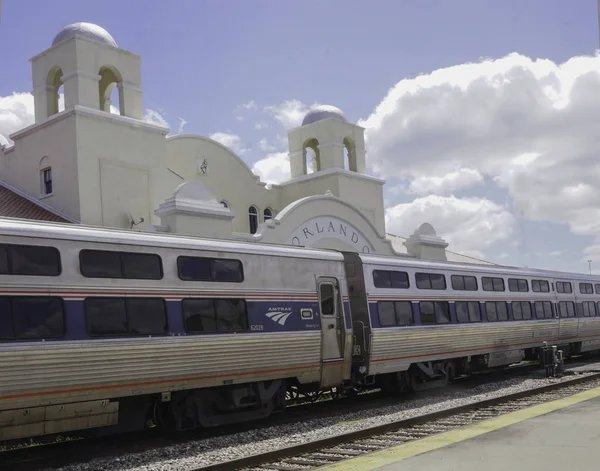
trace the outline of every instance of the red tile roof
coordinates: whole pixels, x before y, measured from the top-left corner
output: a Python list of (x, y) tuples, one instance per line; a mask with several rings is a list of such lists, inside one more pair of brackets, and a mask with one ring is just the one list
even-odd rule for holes
[(0, 217), (8, 217), (56, 222), (70, 222), (58, 215), (38, 205), (26, 198), (17, 194), (4, 186), (0, 185)]

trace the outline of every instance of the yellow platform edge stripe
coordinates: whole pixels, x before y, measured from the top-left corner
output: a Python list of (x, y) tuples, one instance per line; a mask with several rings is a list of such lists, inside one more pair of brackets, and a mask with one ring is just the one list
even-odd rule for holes
[(541, 416), (600, 396), (600, 387), (589, 390), (563, 398), (505, 414), (498, 417), (481, 421), (473, 424), (393, 447), (327, 466), (319, 467), (318, 471), (370, 471), (382, 466), (398, 462), (411, 457), (435, 450), (491, 432), (523, 421)]

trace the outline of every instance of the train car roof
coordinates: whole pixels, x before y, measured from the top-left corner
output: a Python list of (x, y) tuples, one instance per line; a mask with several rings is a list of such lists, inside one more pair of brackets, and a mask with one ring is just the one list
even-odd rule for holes
[(165, 234), (157, 232), (139, 232), (130, 230), (71, 224), (34, 221), (12, 218), (0, 218), (0, 235), (22, 236), (63, 240), (76, 240), (90, 242), (135, 245), (143, 246), (188, 249), (197, 249), (240, 253), (339, 261), (343, 260), (342, 254), (337, 251), (324, 249), (301, 248), (285, 245), (266, 244), (222, 239), (212, 239), (174, 234)]
[(474, 272), (480, 274), (517, 275), (533, 277), (551, 278), (562, 279), (566, 281), (576, 279), (579, 281), (600, 282), (600, 276), (589, 275), (585, 274), (538, 269), (515, 267), (499, 265), (487, 265), (463, 263), (458, 262), (430, 261), (420, 259), (400, 258), (385, 256), (360, 254), (363, 263), (401, 267), (406, 267), (419, 268), (429, 270), (446, 270), (468, 272)]

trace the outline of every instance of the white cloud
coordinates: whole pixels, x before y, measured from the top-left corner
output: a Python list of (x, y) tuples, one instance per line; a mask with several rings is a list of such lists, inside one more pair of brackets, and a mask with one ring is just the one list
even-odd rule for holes
[(263, 151), (267, 152), (271, 152), (277, 149), (276, 148), (276, 147), (270, 144), (266, 138), (262, 138), (258, 143), (259, 148)]
[(448, 242), (452, 250), (476, 257), (483, 257), (482, 252), (497, 242), (505, 239), (511, 235), (514, 229), (515, 222), (514, 217), (501, 206), (487, 199), (446, 197), (432, 195), (416, 199), (412, 202), (395, 205), (386, 209), (386, 223), (388, 232), (408, 236), (423, 223), (428, 222), (432, 224), (438, 234)]
[(244, 114), (249, 111), (256, 111), (258, 108), (254, 100), (252, 100), (247, 103), (239, 105), (235, 108), (234, 113), (235, 118), (239, 121), (244, 121), (245, 119)]
[(257, 121), (254, 126), (255, 130), (261, 130), (265, 129), (269, 127), (269, 124), (263, 121)]
[(219, 142), (233, 151), (239, 155), (242, 155), (248, 151), (248, 150), (244, 145), (240, 137), (236, 134), (230, 133), (218, 132), (210, 135), (209, 137), (214, 140)]
[(270, 153), (264, 158), (255, 163), (252, 169), (253, 172), (261, 177), (261, 180), (267, 183), (279, 183), (290, 179), (290, 168), (289, 157), (286, 152)]
[(292, 99), (283, 102), (277, 105), (272, 105), (265, 107), (265, 111), (269, 113), (273, 118), (287, 129), (291, 129), (300, 125), (305, 115), (313, 108), (320, 106), (317, 102), (309, 106), (296, 99)]
[(17, 131), (34, 123), (34, 103), (33, 96), (29, 93), (15, 93), (5, 97), (0, 97), (0, 134), (8, 139), (9, 135)]
[(157, 111), (150, 109), (146, 109), (144, 115), (143, 120), (151, 124), (166, 127), (170, 127), (166, 119)]
[(482, 184), (484, 180), (483, 177), (479, 171), (467, 168), (460, 169), (441, 176), (430, 176), (426, 175), (420, 176), (411, 181), (408, 187), (409, 192), (419, 195), (435, 194), (442, 195), (448, 195), (452, 194), (458, 190), (468, 188), (475, 185)]

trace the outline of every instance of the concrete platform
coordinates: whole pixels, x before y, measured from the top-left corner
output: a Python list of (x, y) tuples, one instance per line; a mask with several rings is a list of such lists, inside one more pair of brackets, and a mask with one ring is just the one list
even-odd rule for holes
[(447, 432), (323, 468), (322, 471), (434, 471), (548, 471), (573, 469), (590, 471), (600, 469), (600, 387), (572, 396), (518, 411)]
[(565, 371), (566, 372), (583, 373), (588, 372), (600, 372), (600, 362), (596, 363), (591, 363), (587, 364), (583, 363), (579, 365), (577, 364), (570, 367), (566, 366)]

